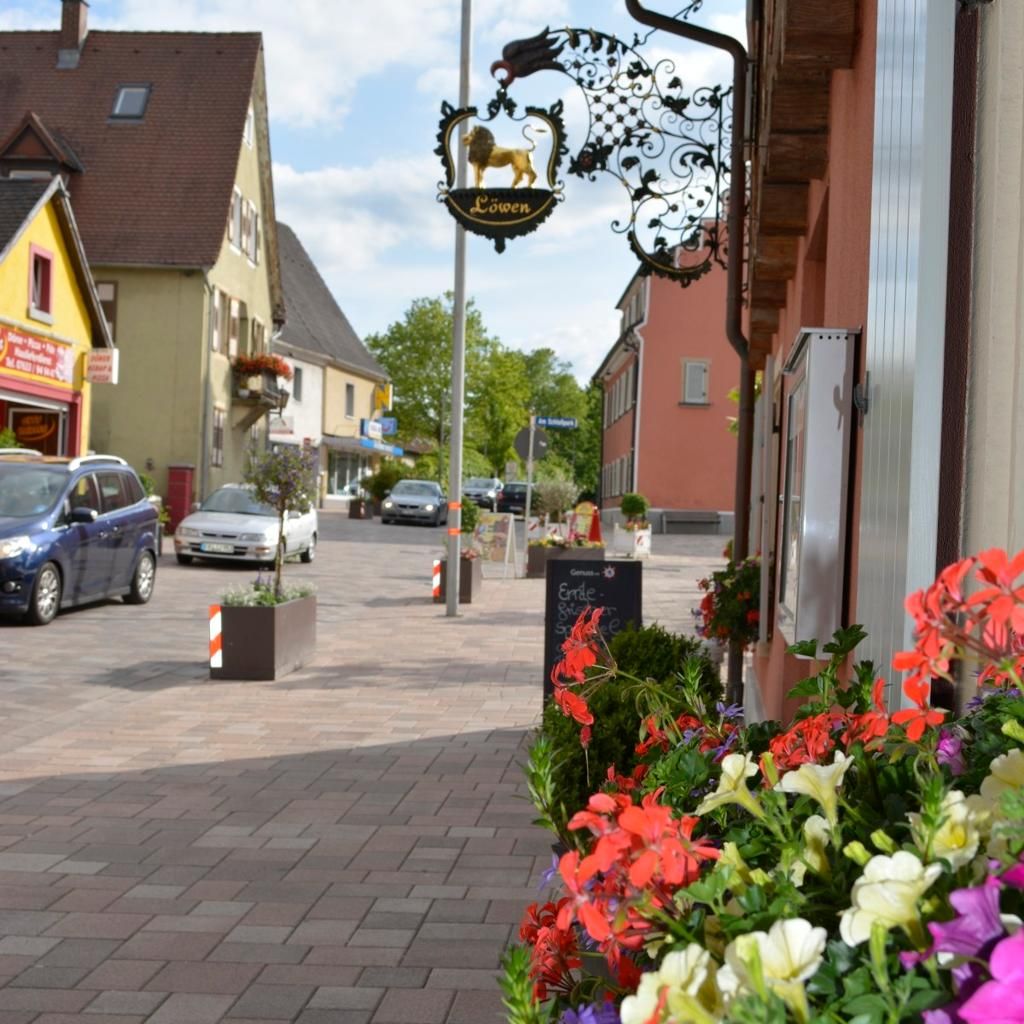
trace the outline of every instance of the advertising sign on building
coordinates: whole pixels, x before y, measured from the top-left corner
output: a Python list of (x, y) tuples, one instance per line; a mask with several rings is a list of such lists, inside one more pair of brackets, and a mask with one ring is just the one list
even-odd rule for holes
[(14, 375), (68, 387), (72, 386), (74, 374), (74, 353), (71, 345), (26, 333), (4, 325), (0, 325), (0, 372), (8, 372)]
[(85, 377), (90, 383), (99, 384), (119, 384), (119, 349), (113, 348), (111, 349), (95, 349), (88, 352), (85, 357), (86, 361)]
[(383, 436), (391, 436), (397, 434), (397, 418), (393, 417), (381, 417), (379, 420)]
[(382, 439), (383, 435), (382, 427), (380, 422), (376, 420), (361, 419), (361, 436), (376, 440)]

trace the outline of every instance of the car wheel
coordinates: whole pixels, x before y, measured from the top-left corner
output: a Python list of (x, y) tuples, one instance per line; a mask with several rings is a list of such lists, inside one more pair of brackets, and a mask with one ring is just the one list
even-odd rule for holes
[(302, 562), (307, 564), (312, 563), (315, 557), (315, 551), (317, 540), (315, 532), (311, 537), (308, 545), (305, 550), (301, 552), (300, 559)]
[(181, 565), (192, 565), (193, 559), (190, 555), (177, 553), (176, 556), (177, 562)]
[(54, 563), (48, 561), (38, 571), (31, 595), (30, 603), (26, 618), (33, 625), (46, 625), (56, 617), (60, 605), (62, 585), (59, 571)]
[(154, 557), (149, 551), (143, 551), (139, 556), (132, 579), (129, 593), (124, 597), (125, 603), (136, 605), (147, 604), (151, 597), (154, 589), (156, 568)]

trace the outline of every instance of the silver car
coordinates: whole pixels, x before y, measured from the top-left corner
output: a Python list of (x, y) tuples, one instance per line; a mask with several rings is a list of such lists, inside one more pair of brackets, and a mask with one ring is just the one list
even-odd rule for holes
[(427, 523), (437, 526), (448, 521), (447, 498), (438, 484), (432, 481), (407, 479), (399, 481), (382, 503), (381, 520), (384, 524), (392, 523), (402, 520)]
[[(278, 538), (278, 516), (274, 509), (255, 500), (251, 487), (231, 483), (214, 491), (198, 509), (181, 521), (175, 533), (174, 542), (178, 563), (189, 564), (196, 558), (219, 559), (265, 563), (274, 562)], [(288, 512), (285, 524), (285, 555), (299, 554), (303, 562), (312, 562), (315, 554), (318, 526), (316, 509), (304, 513)]]
[(477, 505), (493, 512), (497, 511), (502, 488), (502, 483), (498, 478), (468, 478), (463, 485), (463, 495), (469, 498)]

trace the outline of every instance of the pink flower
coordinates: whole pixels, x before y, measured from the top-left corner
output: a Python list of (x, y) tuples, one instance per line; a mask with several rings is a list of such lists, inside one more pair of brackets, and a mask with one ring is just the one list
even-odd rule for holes
[(959, 1010), (960, 1016), (971, 1024), (1021, 1024), (1024, 1020), (1024, 932), (1019, 932), (997, 944), (993, 951), (990, 962), (991, 980), (982, 985)]

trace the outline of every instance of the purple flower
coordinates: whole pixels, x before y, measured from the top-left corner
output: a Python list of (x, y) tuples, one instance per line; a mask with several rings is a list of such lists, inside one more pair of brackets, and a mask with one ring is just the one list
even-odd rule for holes
[(718, 701), (715, 706), (718, 714), (724, 719), (729, 720), (742, 718), (744, 713), (742, 706), (734, 703), (727, 706), (724, 702)]
[(1024, 856), (1020, 861), (1000, 876), (1000, 881), (1016, 889), (1024, 889)]
[(721, 745), (713, 750), (713, 762), (718, 763), (723, 759), (738, 739), (738, 732), (733, 731), (729, 735)]
[(538, 889), (543, 890), (553, 883), (558, 874), (559, 858), (558, 854), (553, 854), (550, 867), (541, 874), (540, 882)]
[(993, 979), (980, 986), (960, 1009), (960, 1016), (971, 1024), (1013, 1024), (1024, 1021), (1024, 933), (1018, 933), (998, 943), (992, 952), (989, 967)]
[(986, 948), (995, 940), (1005, 936), (1005, 930), (999, 915), (999, 901), (1000, 885), (996, 880), (990, 879), (980, 886), (956, 890), (951, 893), (949, 900), (960, 916), (946, 922), (932, 922), (927, 926), (933, 937), (933, 946), (928, 955), (943, 952), (969, 957), (985, 956)]
[(947, 766), (954, 777), (963, 774), (966, 769), (966, 765), (962, 750), (962, 740), (949, 730), (941, 730), (936, 755), (939, 763)]
[(577, 1010), (568, 1009), (564, 1011), (560, 1019), (562, 1024), (619, 1024), (620, 1020), (617, 1009), (613, 1003), (607, 1002), (596, 1002), (581, 1007)]

